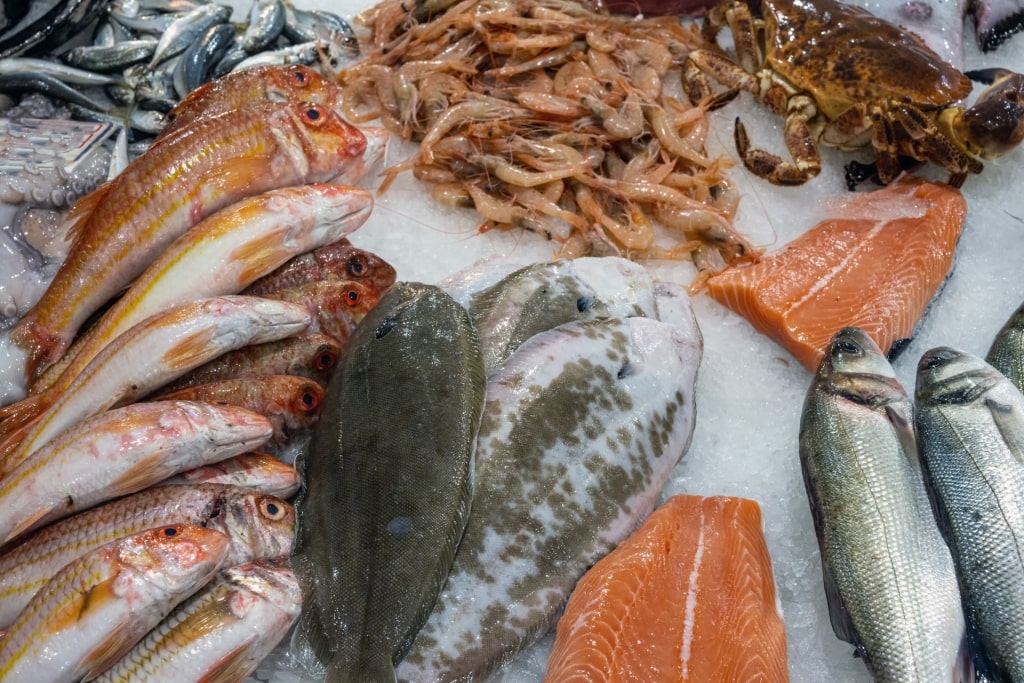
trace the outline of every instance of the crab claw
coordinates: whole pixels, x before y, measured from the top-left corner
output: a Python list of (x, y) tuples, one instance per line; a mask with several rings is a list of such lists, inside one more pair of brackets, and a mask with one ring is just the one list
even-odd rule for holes
[(968, 153), (974, 156), (986, 159), (992, 159), (1012, 151), (1024, 138), (1024, 75), (1006, 70), (989, 70), (986, 75), (991, 74), (992, 84), (982, 92), (973, 106), (957, 115), (951, 123), (952, 132)]

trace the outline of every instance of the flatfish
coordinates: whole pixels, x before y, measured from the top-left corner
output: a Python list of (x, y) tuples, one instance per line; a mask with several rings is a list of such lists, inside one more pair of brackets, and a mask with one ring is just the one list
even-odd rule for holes
[(470, 520), (448, 579), (434, 609), (398, 670), (398, 680), (423, 682), (481, 680), (548, 630), (575, 583), (590, 566), (616, 546), (650, 513), (668, 477), (689, 446), (695, 419), (695, 385), (701, 348), (678, 326), (650, 318), (631, 317), (566, 324), (527, 340), (490, 378), (478, 448), (476, 489)]
[(293, 648), (301, 660), (310, 649), (325, 666), (327, 681), (394, 681), (394, 664), (401, 659), (432, 608), (448, 571), (469, 515), (476, 439), (483, 409), (485, 382), (477, 335), (465, 310), (438, 287), (414, 283), (397, 283), (356, 328), (332, 378), (309, 449), (305, 471), (307, 488), (297, 506), (300, 520), (296, 563), (304, 589), (304, 607)]

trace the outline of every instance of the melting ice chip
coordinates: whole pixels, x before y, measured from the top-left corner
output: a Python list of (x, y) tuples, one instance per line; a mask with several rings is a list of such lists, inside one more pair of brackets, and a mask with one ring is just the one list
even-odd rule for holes
[(388, 531), (393, 534), (398, 535), (404, 534), (410, 532), (413, 527), (412, 521), (409, 517), (400, 516), (391, 519), (387, 526)]

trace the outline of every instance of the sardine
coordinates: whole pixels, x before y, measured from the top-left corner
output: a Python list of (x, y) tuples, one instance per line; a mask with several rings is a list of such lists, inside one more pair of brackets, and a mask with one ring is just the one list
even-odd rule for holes
[(177, 605), (208, 583), (227, 560), (229, 545), (224, 533), (192, 525), (176, 525), (147, 530), (91, 551), (64, 567), (35, 595), (0, 642), (0, 681), (45, 681), (49, 683), (73, 683), (91, 679), (115, 663), (165, 617)]
[(187, 683), (218, 680), (242, 681), (285, 635), (300, 614), (302, 599), (298, 578), (290, 567), (261, 561), (225, 569), (203, 590), (182, 604), (116, 664), (94, 680), (98, 683)]
[(315, 425), (324, 396), (324, 388), (313, 379), (280, 374), (246, 378), (238, 378), (184, 388), (168, 393), (159, 393), (153, 398), (163, 401), (179, 400), (234, 404), (264, 416), (268, 419), (273, 430), (272, 447), (281, 448), (298, 434), (307, 432)]
[(160, 482), (159, 486), (211, 484), (220, 484), (246, 488), (287, 500), (297, 493), (300, 487), (300, 479), (295, 467), (264, 453), (254, 452), (233, 457), (214, 464), (193, 469)]
[(998, 370), (1014, 384), (1019, 390), (1024, 391), (1024, 303), (1013, 313), (996, 335), (987, 353), (985, 360)]
[[(176, 306), (153, 316), (132, 327), (97, 354), (66, 389), (57, 392), (52, 404), (30, 423), (22, 438), (16, 433), (2, 445), (3, 452), (10, 454), (0, 464), (0, 472), (8, 473), (36, 450), (73, 425), (103, 410), (132, 402), (228, 351), (252, 344), (282, 339), (302, 332), (311, 323), (306, 307), (253, 297), (226, 296), (210, 298)], [(15, 449), (8, 450), (16, 437), (18, 445)]]
[(820, 550), (825, 589), (833, 631), (840, 639), (852, 643), (877, 681), (961, 681), (971, 671), (965, 629), (953, 560), (934, 520), (921, 472), (913, 428), (912, 404), (883, 353), (859, 328), (844, 328), (834, 336), (809, 389), (800, 423), (799, 449), (804, 479)]
[(293, 65), (297, 64), (310, 66), (316, 64), (320, 54), (321, 46), (320, 41), (311, 41), (259, 53), (243, 60), (235, 66), (232, 73), (254, 67), (273, 65)]
[(295, 562), (303, 582), (305, 604), (298, 632), (300, 652), (308, 646), (327, 667), (327, 681), (394, 681), (394, 669), (430, 611), (450, 567), (469, 515), (475, 443), (483, 407), (485, 382), (477, 336), (466, 311), (438, 287), (414, 283), (397, 283), (357, 328), (331, 380), (320, 423), (307, 452), (305, 478), (307, 486), (297, 506), (301, 521)]
[(293, 258), (279, 268), (248, 286), (242, 293), (257, 296), (261, 296), (273, 291), (301, 285), (314, 281), (333, 279), (358, 281), (368, 285), (379, 299), (395, 282), (396, 272), (393, 266), (375, 254), (357, 248), (346, 238), (314, 250), (308, 251)]
[(234, 42), (235, 30), (230, 24), (216, 24), (211, 26), (186, 48), (177, 62), (174, 71), (174, 83), (177, 94), (182, 98), (208, 81), (213, 68)]
[(286, 18), (285, 4), (283, 0), (253, 0), (248, 22), (241, 39), (241, 46), (248, 54), (255, 54), (267, 48), (280, 36), (285, 26)]
[(108, 103), (100, 101), (82, 92), (76, 87), (69, 85), (49, 74), (32, 72), (34, 73), (12, 73), (0, 74), (0, 93), (13, 93), (36, 92), (67, 102), (90, 108), (99, 111), (108, 111), (112, 108)]
[(120, 78), (97, 73), (92, 70), (72, 68), (77, 65), (68, 66), (45, 59), (27, 58), (7, 58), (0, 60), (0, 75), (15, 74), (45, 74), (69, 85), (100, 86), (119, 82)]
[(109, 46), (78, 46), (68, 51), (63, 58), (68, 64), (79, 68), (101, 73), (119, 72), (134, 64), (143, 62), (151, 58), (155, 50), (157, 41), (152, 39), (139, 39), (131, 41), (124, 42)]
[(445, 585), (430, 617), (397, 670), (399, 681), (480, 681), (547, 631), (577, 580), (594, 563), (628, 535), (653, 508), (666, 481), (689, 446), (695, 423), (695, 392), (700, 353), (679, 327), (655, 319), (635, 317), (569, 323), (528, 339), (489, 377), (484, 417), (479, 434), (476, 486), (469, 523)]
[(967, 619), (979, 667), (992, 681), (1024, 681), (1024, 581), (1024, 562), (1019, 549), (1024, 546), (1024, 395), (997, 370), (976, 356), (941, 346), (925, 353), (919, 361), (916, 391), (916, 422), (924, 472), (935, 498), (959, 574)]
[(163, 31), (148, 66), (152, 69), (158, 64), (184, 51), (212, 26), (228, 22), (233, 10), (230, 6), (217, 4), (213, 2), (199, 6), (176, 19)]
[(65, 388), (102, 349), (131, 327), (148, 317), (173, 306), (208, 297), (238, 293), (259, 278), (270, 273), (293, 257), (336, 241), (355, 230), (367, 220), (373, 203), (372, 195), (363, 189), (317, 183), (271, 191), (242, 200), (208, 217), (174, 241), (139, 277), (128, 290), (68, 351), (60, 362), (50, 367), (30, 389), (32, 394), (56, 385)]
[(40, 449), (0, 481), (0, 547), (27, 531), (117, 497), (135, 493), (180, 472), (237, 455), (262, 446), (272, 435), (272, 425), (266, 417), (240, 407), (188, 401), (161, 401), (135, 404), (102, 413), (75, 426)]
[(189, 485), (156, 487), (85, 511), (42, 528), (10, 547), (0, 550), (0, 630), (10, 625), (36, 592), (61, 568), (87, 552), (122, 537), (155, 527), (172, 524), (194, 524), (220, 531), (228, 536), (230, 543), (229, 564), (240, 564), (262, 558), (289, 556), (294, 546), (295, 512), (290, 504), (277, 497), (232, 486), (214, 485)]
[[(83, 322), (112, 296), (123, 289), (171, 242), (205, 217), (241, 199), (276, 188), (332, 180), (366, 149), (366, 137), (329, 110), (316, 105), (269, 103), (198, 121), (170, 136), (131, 163), (119, 177), (76, 203), (69, 218), (74, 246), (42, 299), (12, 329), (5, 352), (15, 363), (15, 368), (1, 367), (0, 403), (7, 403), (19, 393), (19, 386), (60, 357)], [(22, 380), (16, 379), (17, 357), (24, 354)]]

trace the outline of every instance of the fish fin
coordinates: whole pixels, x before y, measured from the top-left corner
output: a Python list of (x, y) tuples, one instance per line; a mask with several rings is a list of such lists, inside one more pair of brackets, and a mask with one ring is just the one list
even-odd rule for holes
[(1014, 404), (1001, 402), (991, 398), (985, 398), (985, 404), (992, 417), (993, 421), (1003, 438), (1004, 442), (1011, 453), (1019, 463), (1024, 464), (1024, 417)]
[[(72, 628), (80, 622), (90, 617), (91, 613), (104, 609), (111, 602), (120, 599), (115, 588), (116, 576), (100, 582), (70, 599), (47, 620), (47, 627), (50, 632), (56, 632)], [(118, 632), (118, 628), (115, 624), (114, 630), (83, 661), (92, 669), (94, 660), (108, 650), (109, 645), (107, 641)], [(110, 660), (103, 660), (109, 665)]]
[(82, 662), (88, 668), (81, 680), (86, 681), (92, 680), (111, 667), (129, 651), (143, 634), (137, 634), (133, 632), (132, 625), (128, 623), (116, 624), (102, 641)]
[(203, 676), (197, 679), (197, 683), (232, 683), (243, 680), (250, 672), (254, 665), (258, 663), (254, 661), (250, 653), (251, 641), (246, 641), (234, 648), (217, 661)]
[(252, 185), (254, 181), (268, 174), (273, 163), (273, 158), (269, 155), (252, 155), (244, 157), (229, 159), (217, 164), (201, 176), (198, 181), (200, 187), (208, 188), (203, 192), (210, 192), (209, 188), (217, 188), (219, 193), (234, 195), (240, 195)]
[(899, 408), (898, 404), (888, 404), (885, 408), (886, 414), (895, 431), (899, 441), (905, 454), (919, 470), (921, 462), (912, 418)]
[(209, 360), (212, 344), (211, 333), (205, 329), (183, 337), (172, 347), (166, 351), (160, 361), (167, 367), (184, 373)]
[(986, 676), (976, 670), (969, 639), (965, 632), (958, 653), (957, 662), (952, 675), (952, 683), (976, 683), (989, 680)]
[(53, 511), (51, 509), (43, 508), (33, 513), (32, 515), (22, 521), (9, 531), (5, 538), (0, 539), (0, 547), (1, 547), (30, 530), (43, 519)]
[(51, 405), (55, 397), (54, 393), (42, 393), (33, 395), (4, 407), (0, 411), (0, 439), (5, 438), (27, 424), (31, 422), (41, 414)]
[(248, 264), (239, 278), (244, 287), (261, 277), (271, 272), (280, 265), (282, 252), (280, 235), (275, 231), (260, 238), (249, 242), (233, 251), (231, 255), (232, 262)]
[(161, 480), (179, 473), (179, 470), (169, 469), (166, 465), (167, 460), (162, 453), (138, 462), (135, 466), (113, 481), (106, 488), (105, 493), (112, 498), (137, 492)]
[(100, 186), (90, 193), (82, 197), (72, 205), (65, 215), (64, 223), (66, 227), (65, 240), (73, 244), (79, 239), (82, 229), (96, 208), (105, 200), (111, 189), (113, 182), (107, 182)]
[(166, 115), (168, 121), (172, 121), (184, 111), (193, 105), (193, 103), (204, 98), (209, 91), (216, 87), (213, 81), (210, 81), (193, 90), (183, 99), (178, 102)]

